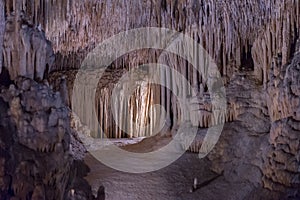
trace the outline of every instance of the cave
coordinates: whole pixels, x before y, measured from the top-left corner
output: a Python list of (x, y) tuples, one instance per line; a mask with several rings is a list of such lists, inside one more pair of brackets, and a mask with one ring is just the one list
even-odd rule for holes
[(267, 200), (300, 199), (300, 49), (300, 2), (296, 0), (277, 1), (271, 0), (200, 0), (178, 1), (164, 0), (140, 1), (136, 0), (0, 0), (0, 200), (78, 200), (101, 200), (204, 199)]
[(250, 50), (246, 51), (245, 47), (243, 47), (241, 59), (241, 64), (240, 71), (246, 71), (244, 72), (254, 71), (254, 62), (252, 57), (252, 53), (251, 50), (252, 46), (251, 45), (248, 47), (249, 49)]

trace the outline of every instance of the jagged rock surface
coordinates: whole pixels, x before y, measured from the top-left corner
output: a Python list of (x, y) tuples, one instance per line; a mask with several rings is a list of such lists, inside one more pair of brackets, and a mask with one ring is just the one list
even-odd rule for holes
[(272, 124), (269, 141), (271, 145), (267, 151), (267, 155), (265, 159), (264, 176), (263, 182), (266, 187), (273, 190), (282, 190), (286, 187), (295, 188), (300, 188), (300, 121), (299, 113), (300, 105), (300, 49), (300, 41), (298, 40), (296, 52), (292, 61), (288, 66), (274, 66), (270, 74), (270, 78), (272, 81), (268, 88), (268, 106)]
[[(8, 182), (2, 185), (2, 197), (6, 193), (24, 199), (31, 197), (37, 199), (46, 197), (60, 199), (64, 196), (69, 178), (69, 170), (71, 166), (71, 159), (68, 154), (70, 139), (67, 113), (58, 95), (50, 92), (45, 85), (40, 85), (30, 80), (19, 80), (17, 87), (13, 85), (6, 91), (2, 91), (1, 95), (3, 99), (2, 107), (6, 104), (7, 109), (1, 121), (4, 132), (1, 131), (2, 141), (2, 150), (6, 152), (2, 158), (4, 171), (3, 172), (2, 180), (7, 179)], [(49, 116), (48, 112), (52, 112)]]
[[(20, 199), (93, 199), (89, 186), (82, 178), (86, 174), (76, 174), (76, 171), (82, 171), (84, 166), (80, 158), (74, 163), (70, 150), (70, 145), (77, 146), (70, 142), (71, 132), (68, 108), (64, 106), (60, 97), (59, 93), (52, 92), (47, 84), (39, 84), (32, 80), (25, 78), (18, 78), (15, 85), (11, 85), (9, 89), (2, 89), (0, 96), (0, 152), (1, 169), (0, 172), (0, 199), (10, 199), (14, 197)], [(81, 153), (72, 147), (74, 154)]]

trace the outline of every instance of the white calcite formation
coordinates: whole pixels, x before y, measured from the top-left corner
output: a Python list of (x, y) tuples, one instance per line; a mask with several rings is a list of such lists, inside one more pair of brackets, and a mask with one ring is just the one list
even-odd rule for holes
[[(5, 5), (11, 10), (18, 8), (27, 11), (32, 22), (37, 25), (42, 24), (48, 37), (53, 43), (58, 58), (55, 66), (55, 70), (78, 68), (85, 55), (100, 42), (117, 33), (135, 28), (150, 26), (164, 27), (186, 33), (201, 44), (216, 61), (225, 81), (229, 81), (232, 76), (238, 69), (251, 70), (257, 79), (266, 86), (268, 79), (268, 75), (273, 56), (281, 55), (283, 64), (287, 63), (290, 56), (290, 50), (298, 32), (299, 16), (299, 1), (273, 1), (269, 0), (263, 1), (215, 1), (205, 0), (200, 2), (196, 1), (170, 1), (166, 0), (158, 1), (143, 1), (139, 2), (133, 1), (75, 1), (63, 0), (58, 3), (53, 1), (37, 1), (31, 2), (24, 0), (18, 4), (10, 2)], [(191, 69), (189, 64), (170, 55), (161, 58), (161, 53), (153, 50), (142, 50), (118, 59), (113, 65), (119, 68), (133, 68), (140, 63), (155, 62), (159, 61), (173, 67), (186, 77), (200, 91), (201, 85), (207, 93), (207, 84), (195, 70), (190, 70), (186, 73), (186, 68)], [(163, 98), (160, 103), (166, 107), (168, 119), (176, 125), (178, 116), (178, 107), (169, 91), (161, 87), (160, 92)], [(204, 105), (200, 105), (200, 119), (195, 119), (195, 115), (189, 117), (195, 126), (208, 127), (209, 121), (213, 121), (210, 107)], [(197, 94), (192, 94), (192, 88), (179, 88), (183, 94), (197, 98)], [(165, 77), (166, 82), (174, 81), (171, 75), (165, 71), (161, 71), (160, 76)], [(102, 99), (97, 109), (100, 113), (107, 106)], [(235, 115), (231, 109), (224, 117), (229, 121)], [(57, 14), (48, 10), (59, 10)], [(171, 89), (176, 89), (179, 85), (173, 85)], [(111, 117), (108, 117), (108, 124), (111, 124)], [(109, 98), (102, 92), (103, 98)]]
[[(87, 134), (94, 137), (105, 138), (103, 137), (114, 138), (122, 138), (127, 137), (131, 138), (151, 136), (152, 131), (149, 129), (154, 129), (154, 126), (150, 126), (145, 130), (140, 127), (149, 125), (151, 119), (153, 120), (154, 113), (150, 112), (150, 106), (154, 104), (156, 100), (159, 104), (158, 96), (153, 93), (155, 87), (141, 81), (141, 74), (135, 74), (129, 79), (123, 80), (122, 84), (115, 85), (125, 73), (125, 70), (107, 70), (99, 81), (95, 86), (91, 86), (92, 88), (96, 87), (96, 92), (95, 107), (91, 102), (91, 109), (95, 108), (97, 119), (93, 119), (88, 110), (84, 109), (84, 107), (74, 108), (74, 112), (80, 116), (82, 121), (92, 129), (92, 132)], [(91, 99), (89, 99), (90, 95), (83, 96), (81, 92), (84, 91), (85, 94), (92, 91), (87, 84), (90, 76), (97, 76), (97, 71), (93, 71), (80, 81), (80, 85), (73, 87), (73, 82), (77, 71), (70, 71), (66, 72), (59, 72), (53, 73), (50, 77), (50, 81), (54, 86), (54, 90), (61, 91), (61, 80), (57, 77), (61, 77), (62, 73), (66, 74), (67, 81), (68, 85), (66, 93), (69, 94), (68, 99), (80, 99), (84, 98), (83, 101), (88, 105)], [(127, 89), (133, 81), (137, 86), (129, 99), (125, 102), (125, 95), (129, 92)], [(112, 94), (114, 87), (118, 87), (120, 94), (119, 98), (112, 99)], [(115, 124), (117, 120), (123, 128), (123, 130)], [(76, 91), (78, 96), (72, 96), (73, 89)], [(94, 128), (95, 122), (94, 120), (98, 120), (100, 128), (97, 122)], [(114, 109), (115, 113), (113, 113), (112, 104), (116, 108)], [(83, 85), (86, 87), (79, 87)], [(70, 104), (75, 102), (70, 102)]]

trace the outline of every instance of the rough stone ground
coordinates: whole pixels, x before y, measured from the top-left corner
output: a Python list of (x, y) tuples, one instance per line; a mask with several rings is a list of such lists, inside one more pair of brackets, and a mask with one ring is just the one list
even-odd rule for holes
[[(186, 153), (181, 158), (171, 165), (158, 171), (144, 174), (131, 174), (117, 171), (106, 166), (97, 160), (90, 154), (86, 156), (85, 160), (91, 170), (91, 171), (86, 178), (91, 185), (95, 194), (99, 185), (103, 185), (105, 189), (106, 200), (140, 200), (138, 199), (149, 200), (155, 199), (164, 200), (183, 200), (208, 199), (213, 200), (226, 199), (238, 200), (251, 199), (277, 199), (275, 194), (270, 194), (269, 191), (255, 188), (255, 186), (244, 180), (235, 177), (233, 182), (226, 180), (224, 176), (221, 176), (209, 183), (205, 183), (218, 175), (210, 170), (210, 162), (206, 159), (199, 160), (197, 154), (191, 153)], [(205, 185), (194, 192), (190, 194), (190, 190), (192, 187), (194, 178), (197, 178), (199, 185)], [(148, 145), (149, 147), (151, 142), (154, 145), (153, 141), (148, 140)], [(137, 150), (139, 145), (135, 145), (133, 149)], [(144, 148), (140, 145), (141, 149)]]

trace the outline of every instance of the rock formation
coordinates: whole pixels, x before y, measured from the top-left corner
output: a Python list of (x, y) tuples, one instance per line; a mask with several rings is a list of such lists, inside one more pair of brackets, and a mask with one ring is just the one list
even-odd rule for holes
[[(156, 1), (149, 3), (130, 4), (122, 5), (102, 3), (98, 8), (97, 2), (86, 6), (96, 10), (99, 9), (112, 17), (108, 20), (100, 17), (101, 21), (95, 21), (85, 13), (85, 24), (76, 23), (80, 6), (76, 10), (67, 13), (73, 13), (74, 21), (71, 30), (64, 29), (65, 38), (53, 37), (58, 40), (55, 44), (75, 39), (78, 35), (87, 38), (80, 43), (65, 42), (70, 46), (60, 45), (55, 45), (55, 50), (72, 61), (72, 56), (77, 54), (78, 60), (86, 50), (95, 46), (99, 42), (119, 31), (150, 25), (172, 28), (189, 34), (203, 45), (206, 49), (216, 60), (226, 83), (226, 91), (228, 103), (228, 112), (226, 116), (226, 124), (219, 144), (209, 157), (213, 162), (213, 170), (220, 172), (225, 169), (225, 175), (229, 180), (236, 174), (243, 177), (250, 182), (276, 191), (284, 191), (289, 188), (293, 191), (297, 191), (299, 179), (299, 146), (297, 114), (299, 100), (297, 93), (299, 72), (295, 69), (297, 65), (295, 60), (292, 67), (287, 67), (296, 49), (296, 41), (299, 36), (299, 1), (247, 1), (243, 2), (227, 1), (203, 1), (199, 4), (195, 1), (180, 2)], [(208, 95), (205, 81), (200, 78), (194, 82), (200, 92), (192, 97), (204, 99), (198, 107), (204, 119), (197, 119), (192, 124), (204, 128), (210, 127), (211, 111), (209, 98), (202, 98)], [(159, 53), (157, 57), (152, 49), (147, 52), (141, 51), (124, 56), (114, 63), (113, 67), (128, 69), (141, 62), (158, 61)], [(101, 91), (97, 96), (100, 102), (96, 107), (102, 114), (107, 108), (112, 86), (100, 85)], [(163, 98), (167, 97), (165, 102), (160, 101), (172, 115), (175, 119), (179, 115), (175, 104), (168, 92), (161, 88), (160, 93)], [(170, 54), (160, 61), (175, 68), (183, 74), (185, 63)], [(189, 149), (194, 152), (199, 151), (203, 138), (200, 134)], [(109, 127), (112, 123), (109, 116), (100, 115), (99, 119), (103, 127)], [(126, 24), (133, 21), (127, 13), (131, 13), (143, 20), (136, 24)], [(113, 131), (105, 130), (109, 137), (118, 137), (123, 135)], [(193, 82), (198, 75), (188, 72), (187, 79)], [(101, 81), (117, 82), (119, 76), (106, 80), (106, 75)], [(115, 27), (110, 29), (101, 29), (97, 25), (103, 23), (104, 26)], [(289, 192), (290, 197), (297, 198), (297, 192)], [(117, 12), (119, 6), (129, 12)], [(77, 68), (76, 64), (71, 64), (70, 68)], [(138, 58), (132, 63), (131, 57)], [(61, 64), (57, 63), (56, 67), (61, 68)], [(142, 103), (135, 97), (137, 104)], [(177, 124), (172, 118), (173, 126)], [(89, 38), (84, 32), (90, 33)], [(157, 89), (152, 88), (156, 94)], [(147, 53), (152, 56), (146, 57)], [(143, 17), (148, 15), (154, 17)], [(51, 31), (53, 35), (58, 34)], [(54, 78), (59, 75), (55, 73)], [(120, 15), (125, 17), (120, 19)], [(69, 68), (64, 65), (64, 69)]]
[(71, 129), (70, 124), (69, 109), (63, 104), (59, 93), (54, 93), (47, 84), (39, 84), (32, 80), (25, 78), (18, 78), (15, 85), (11, 85), (9, 89), (3, 89), (0, 94), (0, 107), (1, 111), (0, 118), (0, 152), (1, 169), (0, 178), (0, 199), (7, 199), (38, 199), (94, 199), (89, 186), (83, 178), (89, 169), (83, 164), (82, 159), (84, 156), (83, 148), (74, 137), (76, 137), (75, 130)]
[(300, 161), (299, 157), (300, 149), (300, 133), (299, 135), (300, 127), (299, 109), (300, 107), (300, 79), (299, 75), (300, 71), (300, 48), (299, 50), (300, 41), (298, 40), (294, 57), (291, 62), (291, 64), (280, 67), (274, 65), (270, 74), (270, 78), (272, 81), (268, 88), (269, 102), (268, 100), (270, 116), (272, 124), (269, 141), (271, 145), (268, 150), (267, 157), (265, 161), (266, 166), (264, 168), (264, 185), (270, 189), (279, 189), (283, 191), (284, 187), (300, 188)]
[[(295, 39), (298, 29), (296, 25), (299, 21), (299, 2), (288, 0), (283, 1), (259, 0), (241, 2), (237, 1), (220, 1), (204, 0), (200, 2), (191, 0), (185, 2), (165, 0), (146, 2), (125, 1), (121, 0), (113, 1), (108, 0), (104, 2), (94, 1), (85, 2), (79, 1), (64, 0), (58, 3), (53, 1), (36, 1), (20, 0), (18, 4), (10, 1), (6, 1), (6, 13), (17, 8), (28, 13), (29, 21), (36, 25), (41, 25), (54, 45), (55, 52), (58, 52), (58, 62), (63, 61), (56, 64), (57, 69), (78, 68), (82, 60), (89, 51), (103, 40), (119, 32), (139, 27), (154, 26), (170, 28), (187, 33), (202, 44), (207, 50), (220, 64), (224, 75), (231, 76), (234, 70), (227, 66), (241, 67), (247, 60), (251, 61), (251, 53), (252, 51), (255, 68), (265, 67), (270, 64), (270, 55), (278, 53), (274, 51), (283, 51), (292, 45), (291, 41), (283, 41), (287, 38)], [(288, 61), (290, 53), (285, 50), (283, 63)], [(129, 67), (129, 59), (124, 57), (125, 61), (122, 67)], [(135, 63), (146, 58), (141, 53)], [(265, 28), (269, 29), (269, 34), (261, 34)], [(265, 50), (266, 46), (270, 47), (266, 53), (259, 53)], [(49, 10), (60, 10), (56, 15)]]
[[(94, 137), (108, 137), (113, 138), (151, 136), (135, 125), (148, 125), (152, 119), (153, 114), (149, 111), (151, 106), (158, 103), (165, 107), (168, 124), (174, 130), (180, 123), (180, 117), (189, 120), (192, 125), (201, 129), (189, 150), (193, 152), (199, 152), (207, 128), (223, 121), (227, 122), (218, 145), (208, 157), (212, 162), (212, 169), (217, 172), (224, 171), (224, 175), (229, 181), (241, 178), (256, 186), (283, 193), (285, 198), (299, 198), (300, 166), (299, 150), (300, 115), (299, 63), (300, 11), (300, 0), (285, 0), (281, 1), (267, 0), (189, 0), (185, 1), (161, 0), (144, 1), (126, 0), (86, 1), (72, 0), (50, 1), (38, 0), (0, 1), (5, 4), (6, 28), (4, 39), (4, 66), (9, 72), (11, 79), (16, 81), (18, 88), (11, 87), (3, 97), (5, 112), (10, 111), (10, 115), (0, 116), (10, 121), (11, 127), (4, 126), (4, 132), (15, 130), (16, 141), (9, 139), (11, 146), (22, 144), (22, 148), (41, 154), (46, 152), (49, 157), (57, 150), (61, 158), (67, 154), (70, 137), (78, 147), (76, 136), (70, 136), (69, 132), (67, 111), (63, 104), (72, 105), (73, 91), (80, 91), (84, 94), (89, 94), (96, 89), (96, 105), (88, 105), (96, 110), (97, 119), (93, 119), (88, 111), (80, 107), (76, 112), (87, 126), (99, 120), (101, 131), (98, 126), (91, 131), (83, 131)], [(226, 88), (227, 106), (227, 113), (213, 114), (207, 79), (204, 74), (191, 69), (191, 64), (175, 55), (154, 49), (144, 49), (129, 53), (118, 58), (111, 64), (102, 77), (98, 77), (98, 71), (89, 72), (80, 82), (86, 88), (73, 88), (78, 69), (89, 52), (101, 42), (117, 33), (135, 28), (148, 26), (163, 27), (187, 34), (205, 48), (208, 53), (216, 62)], [(142, 83), (137, 74), (125, 80), (121, 85), (117, 83), (125, 73), (139, 65), (148, 63), (163, 63), (175, 69), (189, 81), (192, 87), (182, 87), (170, 71), (165, 70), (159, 71), (157, 75), (171, 85), (171, 91), (163, 87), (146, 84), (138, 86), (128, 101), (123, 101), (128, 85)], [(38, 195), (46, 191), (49, 184), (44, 183), (43, 188), (24, 184), (24, 190), (16, 191), (9, 187), (8, 180), (19, 180), (19, 177), (9, 177), (5, 173), (2, 177), (4, 193), (26, 198), (26, 195)], [(117, 115), (119, 121), (129, 127), (127, 132), (122, 131), (114, 122), (111, 102), (114, 88), (120, 89), (120, 101), (114, 103), (118, 111), (128, 113), (128, 118)], [(197, 102), (196, 113), (180, 113), (178, 102), (172, 91), (178, 92), (190, 103)], [(47, 87), (28, 80), (17, 79), (18, 75), (37, 80), (43, 80), (51, 70), (55, 71), (48, 77), (55, 90), (60, 91), (61, 99)], [(56, 191), (57, 198), (62, 198), (65, 192), (58, 189), (67, 187), (66, 177), (70, 176), (69, 172), (62, 170), (57, 179), (63, 186), (51, 188)], [(98, 86), (87, 85), (89, 77), (99, 78)], [(29, 165), (12, 168), (20, 170), (15, 175), (24, 174)], [(4, 28), (2, 15), (0, 19), (0, 47)], [(190, 52), (192, 56), (199, 57), (199, 50), (191, 47)], [(43, 174), (40, 179), (48, 181), (47, 174)], [(89, 96), (82, 95), (86, 102), (90, 102)], [(69, 161), (64, 159), (66, 166), (71, 166)], [(48, 172), (58, 173), (54, 168)], [(22, 156), (16, 160), (22, 163)], [(55, 51), (56, 57), (54, 64), (53, 55)], [(25, 193), (32, 190), (33, 194)], [(53, 52), (49, 40), (53, 45)]]
[[(2, 151), (5, 152), (2, 156), (3, 165), (4, 169), (2, 177), (3, 182), (1, 196), (5, 195), (18, 197), (22, 199), (30, 198), (37, 199), (48, 197), (50, 199), (62, 199), (67, 191), (65, 191), (70, 177), (71, 158), (68, 154), (70, 139), (70, 131), (68, 117), (68, 112), (61, 102), (59, 95), (50, 92), (46, 85), (40, 85), (30, 80), (26, 80), (18, 79), (17, 87), (13, 85), (6, 91), (2, 91), (1, 95), (2, 103), (1, 107), (6, 110), (2, 113), (1, 126), (4, 130), (4, 133), (1, 132), (2, 140)], [(51, 114), (47, 115), (50, 110)]]
[[(299, 107), (297, 93), (299, 71), (287, 66), (294, 55), (297, 40), (299, 36), (299, 1), (288, 1), (247, 1), (243, 2), (231, 1), (189, 1), (185, 2), (173, 1), (156, 1), (133, 4), (126, 2), (103, 3), (93, 2), (89, 4), (70, 3), (67, 11), (70, 22), (62, 20), (61, 24), (70, 27), (49, 33), (53, 37), (55, 49), (64, 61), (62, 65), (59, 59), (56, 65), (57, 69), (79, 68), (78, 62), (88, 50), (115, 33), (133, 28), (148, 26), (155, 26), (171, 28), (188, 34), (204, 46), (209, 53), (217, 62), (225, 83), (228, 102), (228, 112), (225, 116), (227, 124), (220, 142), (209, 158), (215, 162), (213, 167), (217, 172), (227, 169), (226, 176), (231, 177), (233, 173), (243, 174), (251, 182), (273, 190), (283, 191), (283, 188), (297, 188), (299, 179), (299, 156), (297, 111)], [(177, 69), (181, 73), (185, 73), (184, 69), (191, 66), (171, 55), (162, 58), (161, 53), (153, 50), (142, 51), (123, 56), (114, 63), (112, 68), (129, 69), (140, 63), (155, 62), (162, 62)], [(124, 137), (113, 125), (110, 114), (104, 117), (103, 113), (110, 108), (105, 102), (109, 102), (112, 88), (103, 82), (110, 80), (110, 84), (116, 83), (121, 75), (113, 78), (105, 76), (100, 79), (97, 107), (99, 120), (109, 137)], [(204, 99), (198, 107), (201, 118), (192, 121), (193, 125), (203, 128), (209, 127), (212, 121), (209, 95), (206, 88), (206, 82), (199, 75), (190, 70), (186, 76), (198, 89), (199, 94), (192, 94), (191, 90), (186, 93), (194, 98)], [(179, 114), (176, 104), (169, 92), (162, 88), (153, 88), (145, 94), (144, 98), (158, 91), (164, 100), (158, 101), (166, 107), (167, 112), (173, 116), (172, 126), (176, 126), (176, 118)], [(198, 139), (192, 145), (190, 150), (194, 152), (199, 151), (203, 138), (200, 134)], [(145, 100), (135, 98), (137, 105), (141, 105)], [(70, 42), (75, 41), (77, 37), (84, 38), (80, 43)], [(69, 92), (71, 93), (73, 75), (69, 82)], [(86, 9), (93, 11), (83, 14), (77, 15)], [(163, 76), (173, 78), (167, 71)], [(132, 15), (141, 21), (131, 20)], [(65, 60), (69, 60), (70, 65), (66, 67)], [(59, 76), (59, 72), (53, 75), (53, 79)], [(103, 30), (102, 26), (112, 28)], [(109, 15), (109, 19), (102, 17)], [(61, 33), (65, 37), (58, 37)], [(247, 171), (254, 172), (250, 175)]]
[(46, 38), (45, 34), (40, 27), (35, 27), (27, 22), (25, 13), (20, 13), (16, 11), (15, 13), (10, 13), (7, 18), (6, 25), (6, 29), (4, 39), (4, 67), (8, 69), (10, 77), (13, 81), (15, 79), (19, 76), (27, 77), (33, 79), (39, 80), (43, 80), (45, 75), (47, 75), (49, 72), (54, 60), (54, 56), (51, 44)]
[[(12, 1), (0, 1), (1, 14), (0, 19), (0, 40), (1, 52), (0, 73), (2, 72), (0, 80), (0, 130), (0, 162), (0, 199), (95, 199), (88, 184), (83, 178), (89, 170), (83, 161), (86, 151), (78, 139), (76, 130), (70, 128), (70, 109), (65, 105), (68, 101), (65, 97), (65, 91), (53, 92), (45, 78), (49, 72), (54, 60), (54, 56), (51, 44), (46, 38), (41, 26), (35, 26), (29, 21), (25, 12), (19, 9), (12, 10), (8, 9), (5, 17), (4, 6)], [(98, 193), (103, 196), (103, 187)], [(14, 1), (14, 4), (19, 5), (20, 1)], [(33, 78), (38, 81), (43, 83), (34, 82)], [(8, 88), (7, 83), (11, 83)], [(4, 72), (3, 67), (7, 73)]]

